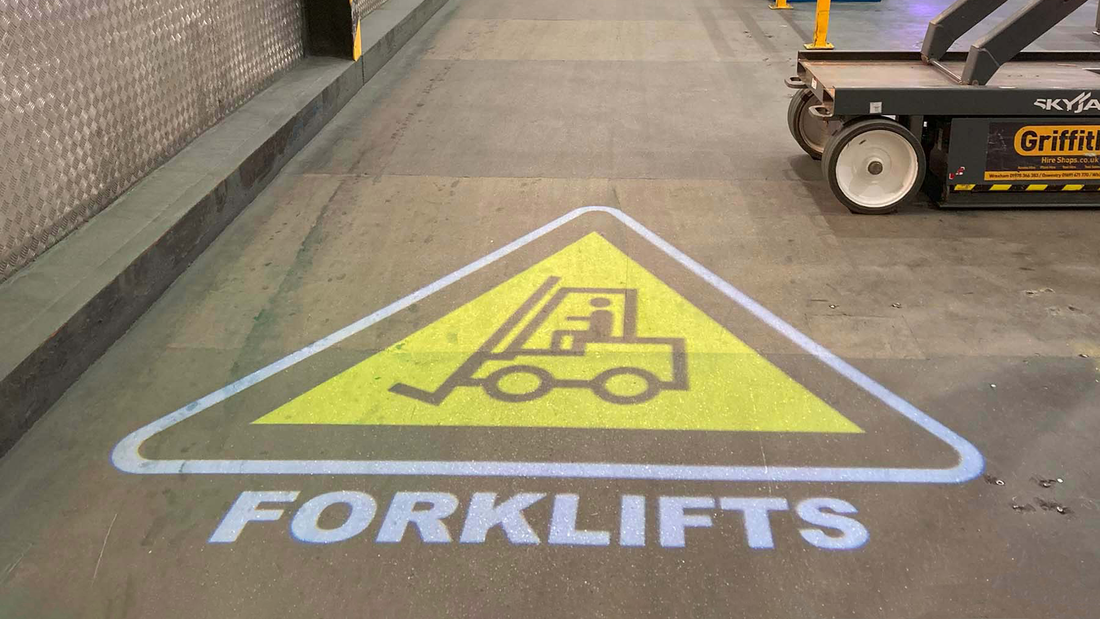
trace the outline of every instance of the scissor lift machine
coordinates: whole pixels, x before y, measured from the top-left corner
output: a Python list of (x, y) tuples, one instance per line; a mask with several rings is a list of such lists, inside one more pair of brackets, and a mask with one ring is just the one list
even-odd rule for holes
[(1007, 0), (959, 0), (931, 21), (920, 52), (799, 51), (796, 76), (787, 79), (787, 85), (797, 90), (788, 111), (788, 125), (797, 143), (812, 157), (820, 159), (834, 195), (853, 212), (867, 214), (891, 213), (921, 188), (941, 206), (974, 207), (1100, 206), (1100, 51), (1024, 52), (1020, 51), (1080, 7), (1087, 0), (1033, 0), (976, 42), (967, 53), (948, 51), (952, 43), (1004, 4)]

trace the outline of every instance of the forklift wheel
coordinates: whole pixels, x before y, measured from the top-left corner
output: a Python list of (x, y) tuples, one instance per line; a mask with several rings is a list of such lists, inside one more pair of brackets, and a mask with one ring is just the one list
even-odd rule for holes
[[(500, 401), (517, 403), (530, 401), (543, 396), (550, 392), (554, 386), (554, 377), (547, 371), (538, 367), (526, 365), (516, 365), (502, 368), (495, 371), (486, 377), (482, 383), (483, 390), (491, 397)], [(535, 383), (533, 387), (527, 391), (517, 392), (505, 390), (502, 384), (509, 376), (526, 375), (534, 377)]]
[(829, 138), (828, 123), (823, 119), (813, 116), (810, 112), (811, 107), (818, 104), (817, 98), (810, 89), (804, 88), (795, 93), (791, 100), (787, 114), (788, 127), (795, 140), (802, 149), (814, 159), (821, 159), (826, 144)]
[[(592, 382), (593, 393), (606, 402), (617, 404), (637, 404), (650, 400), (660, 393), (661, 387), (659, 378), (650, 372), (640, 368), (626, 367), (617, 367), (605, 371), (599, 374)], [(610, 389), (609, 384), (611, 380), (620, 376), (631, 376), (639, 380), (643, 384), (643, 388), (636, 393), (630, 394), (615, 393)]]
[(894, 212), (899, 204), (908, 200), (919, 190), (926, 172), (926, 160), (922, 146), (915, 136), (902, 125), (892, 120), (881, 118), (870, 118), (849, 123), (830, 140), (825, 149), (822, 162), (825, 175), (835, 196), (852, 212), (862, 214), (883, 214)]

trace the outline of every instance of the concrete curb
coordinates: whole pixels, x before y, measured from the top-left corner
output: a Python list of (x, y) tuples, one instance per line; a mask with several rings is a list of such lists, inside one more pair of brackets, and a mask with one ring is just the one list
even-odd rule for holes
[(391, 0), (361, 21), (363, 55), (355, 62), (309, 57), (121, 196), (109, 207), (0, 286), (0, 455), (6, 452), (143, 313), (240, 212), (265, 188), (282, 168), (436, 12), (447, 0)]

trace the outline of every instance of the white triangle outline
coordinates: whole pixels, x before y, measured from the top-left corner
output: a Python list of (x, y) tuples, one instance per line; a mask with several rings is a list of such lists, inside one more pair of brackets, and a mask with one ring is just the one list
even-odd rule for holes
[[(983, 456), (971, 443), (809, 338), (782, 319), (618, 209), (590, 205), (572, 211), (456, 271), (283, 358), (136, 430), (118, 443), (111, 454), (113, 464), (122, 471), (135, 474), (352, 475), (386, 475), (630, 479), (697, 481), (939, 483), (962, 483), (978, 477), (984, 468)], [(636, 463), (461, 461), (341, 460), (149, 460), (140, 454), (142, 444), (157, 434), (330, 347), (491, 264), (573, 220), (588, 213), (602, 213), (614, 217), (657, 248), (827, 366), (952, 447), (959, 455), (959, 463), (948, 469), (909, 468), (681, 465)]]

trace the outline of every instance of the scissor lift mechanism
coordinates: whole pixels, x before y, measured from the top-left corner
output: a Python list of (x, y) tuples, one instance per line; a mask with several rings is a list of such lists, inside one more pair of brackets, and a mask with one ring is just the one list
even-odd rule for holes
[(813, 157), (822, 159), (824, 172), (836, 197), (853, 212), (871, 214), (891, 212), (921, 189), (943, 206), (1100, 206), (1100, 52), (1024, 52), (1020, 51), (1080, 7), (1087, 0), (1033, 0), (982, 38), (965, 53), (947, 51), (956, 40), (1004, 4), (1007, 0), (958, 0), (930, 23), (920, 52), (799, 51), (796, 76), (787, 79), (787, 86), (798, 90), (788, 111), (788, 124), (797, 142)]

